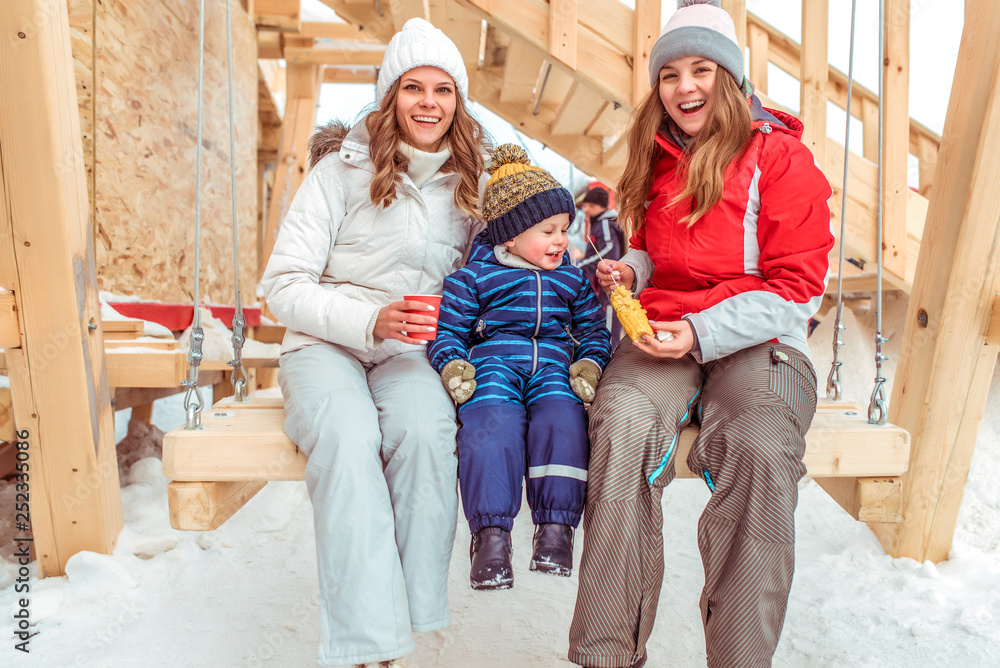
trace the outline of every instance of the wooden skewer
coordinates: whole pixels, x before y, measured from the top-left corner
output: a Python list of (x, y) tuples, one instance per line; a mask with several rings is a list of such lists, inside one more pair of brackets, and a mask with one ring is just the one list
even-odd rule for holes
[[(588, 236), (588, 241), (594, 250), (598, 257), (600, 262), (604, 262), (605, 261), (593, 241), (591, 237)], [(616, 287), (621, 287), (617, 281), (614, 276), (614, 272), (609, 272), (609, 276), (610, 275)]]

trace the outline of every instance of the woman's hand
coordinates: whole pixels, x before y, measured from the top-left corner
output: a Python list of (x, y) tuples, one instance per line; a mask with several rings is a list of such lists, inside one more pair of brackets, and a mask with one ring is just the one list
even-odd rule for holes
[(659, 322), (649, 321), (654, 331), (666, 331), (673, 335), (673, 339), (662, 341), (645, 333), (634, 345), (648, 354), (658, 357), (678, 359), (682, 357), (692, 349), (694, 344), (694, 332), (688, 320), (670, 322)]
[(622, 285), (631, 290), (635, 280), (635, 274), (631, 267), (623, 262), (610, 260), (605, 260), (598, 263), (596, 276), (600, 287), (607, 293), (611, 293), (616, 287), (616, 280), (618, 285)]
[(422, 311), (434, 311), (433, 307), (421, 302), (410, 300), (402, 300), (385, 305), (379, 310), (373, 333), (374, 338), (387, 339), (395, 339), (405, 343), (418, 345), (427, 343), (427, 341), (415, 339), (405, 335), (409, 332), (432, 332), (436, 330), (437, 320), (434, 316), (405, 312), (409, 310)]

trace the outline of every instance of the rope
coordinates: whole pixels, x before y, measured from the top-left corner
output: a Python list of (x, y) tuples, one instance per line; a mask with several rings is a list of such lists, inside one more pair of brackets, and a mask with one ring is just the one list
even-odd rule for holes
[(883, 237), (883, 91), (884, 83), (884, 39), (885, 9), (884, 0), (879, 0), (879, 79), (878, 102), (878, 189), (877, 212), (877, 293), (875, 345), (876, 349), (874, 357), (876, 369), (873, 389), (868, 410), (868, 420), (870, 424), (883, 425), (887, 424), (887, 403), (884, 385), (887, 379), (882, 376), (882, 362), (889, 358), (882, 354), (882, 344), (888, 340), (882, 333), (882, 285), (883, 253), (882, 249)]
[(189, 378), (181, 384), (187, 387), (184, 403), (186, 418), (185, 429), (200, 429), (200, 416), (204, 406), (204, 401), (197, 383), (199, 366), (203, 358), (202, 345), (204, 338), (199, 308), (200, 294), (199, 276), (200, 272), (201, 183), (202, 157), (204, 41), (204, 0), (200, 0), (199, 17), (199, 52), (197, 108), (196, 184), (195, 240), (194, 281), (194, 311), (188, 356), (189, 368)]
[(235, 112), (233, 96), (234, 81), (232, 64), (233, 58), (231, 5), (232, 0), (226, 0), (226, 18), (228, 57), (228, 85), (230, 136), (232, 227), (235, 297), (235, 310), (233, 322), (232, 344), (235, 356), (228, 364), (233, 367), (231, 378), (236, 402), (243, 402), (246, 397), (246, 390), (249, 380), (246, 370), (242, 364), (241, 353), (245, 341), (244, 332), (246, 321), (242, 309), (239, 276), (237, 208), (236, 190), (235, 135)]
[(839, 350), (844, 344), (840, 337), (841, 333), (846, 329), (843, 323), (843, 276), (845, 253), (843, 242), (846, 231), (846, 223), (848, 168), (850, 152), (851, 101), (852, 97), (855, 35), (856, 0), (852, 0), (848, 81), (847, 88), (846, 121), (844, 151), (844, 162), (839, 247), (839, 254), (837, 288), (837, 309), (836, 320), (833, 336), (833, 359), (830, 372), (827, 380), (826, 391), (828, 398), (838, 401), (842, 399), (842, 391), (840, 369), (843, 363), (839, 359)]

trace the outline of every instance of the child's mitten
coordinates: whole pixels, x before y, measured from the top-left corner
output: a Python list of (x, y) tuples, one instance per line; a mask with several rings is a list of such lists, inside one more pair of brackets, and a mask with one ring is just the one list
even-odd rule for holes
[(476, 385), (475, 376), (476, 370), (474, 366), (466, 360), (458, 359), (453, 359), (442, 368), (441, 375), (443, 383), (448, 393), (458, 405), (469, 399), (475, 391)]
[(569, 370), (570, 376), (570, 385), (575, 394), (586, 403), (590, 403), (594, 398), (597, 385), (601, 375), (601, 371), (597, 364), (588, 359), (581, 359), (571, 365)]

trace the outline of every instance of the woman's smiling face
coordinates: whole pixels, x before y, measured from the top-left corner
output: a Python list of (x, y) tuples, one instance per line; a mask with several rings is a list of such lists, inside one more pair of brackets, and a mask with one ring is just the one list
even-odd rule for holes
[(439, 151), (444, 138), (451, 126), (457, 105), (457, 87), (451, 76), (441, 69), (431, 66), (421, 66), (408, 71), (399, 78), (399, 88), (396, 100), (396, 119), (409, 144), (422, 151), (431, 152)]
[(716, 77), (719, 67), (716, 62), (700, 56), (689, 56), (669, 61), (659, 72), (659, 95), (665, 109), (673, 121), (687, 134), (692, 136), (696, 135), (703, 129), (713, 106), (713, 95)]

